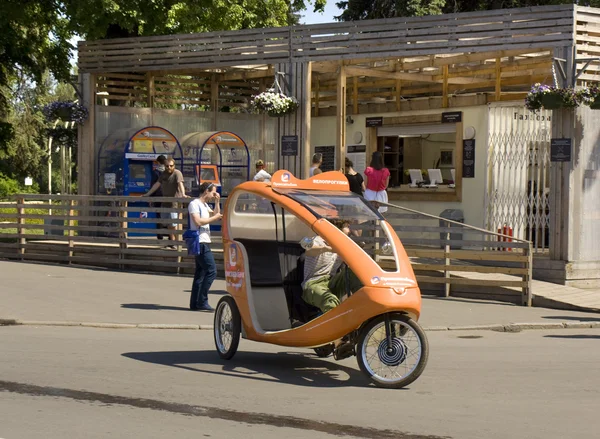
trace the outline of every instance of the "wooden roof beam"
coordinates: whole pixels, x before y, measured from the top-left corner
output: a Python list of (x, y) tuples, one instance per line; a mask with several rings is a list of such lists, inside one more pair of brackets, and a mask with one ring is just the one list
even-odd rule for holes
[[(418, 82), (423, 82), (442, 83), (445, 81), (433, 75), (414, 73), (397, 72), (382, 70), (346, 66), (346, 72), (348, 76), (366, 76), (400, 80), (408, 80)], [(448, 78), (448, 84), (468, 84), (477, 82), (477, 78)]]

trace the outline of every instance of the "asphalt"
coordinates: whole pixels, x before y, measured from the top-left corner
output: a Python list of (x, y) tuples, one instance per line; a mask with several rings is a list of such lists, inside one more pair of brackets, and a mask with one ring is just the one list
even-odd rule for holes
[[(111, 328), (174, 329), (187, 330), (212, 329), (214, 314), (188, 310), (191, 278), (165, 275), (131, 273), (53, 265), (0, 261), (0, 325), (69, 326)], [(571, 329), (600, 328), (600, 313), (573, 311), (535, 307), (529, 308), (500, 302), (424, 296), (420, 322), (428, 331), (465, 330), (490, 330), (510, 332), (533, 329)], [(216, 280), (209, 297), (210, 304), (214, 307), (225, 292), (224, 280)]]

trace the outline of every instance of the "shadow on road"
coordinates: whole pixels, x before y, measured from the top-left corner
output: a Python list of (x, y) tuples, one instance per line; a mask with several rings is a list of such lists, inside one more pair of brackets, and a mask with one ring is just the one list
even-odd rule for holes
[(245, 378), (255, 380), (269, 382), (279, 382), (298, 386), (319, 387), (367, 386), (369, 382), (365, 376), (358, 370), (331, 361), (319, 359), (314, 355), (308, 353), (292, 352), (268, 353), (244, 352), (238, 352), (233, 360), (227, 361), (221, 360), (213, 349), (209, 351), (133, 352), (121, 354), (125, 357), (140, 361), (179, 368), (195, 372)]
[(547, 338), (551, 338), (570, 339), (596, 339), (600, 340), (600, 335), (579, 334), (576, 334), (572, 335), (546, 335), (543, 337)]
[(190, 311), (188, 307), (166, 306), (156, 304), (144, 303), (124, 303), (126, 304), (121, 304), (121, 308), (133, 309), (148, 310), (167, 310), (186, 311)]

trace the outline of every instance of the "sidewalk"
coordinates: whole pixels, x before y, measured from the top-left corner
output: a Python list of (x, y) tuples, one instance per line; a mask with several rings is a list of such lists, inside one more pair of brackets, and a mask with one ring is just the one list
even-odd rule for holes
[[(152, 325), (151, 327), (171, 327), (181, 329), (212, 329), (213, 313), (193, 312), (189, 310), (189, 298), (192, 278), (187, 277), (167, 276), (106, 271), (62, 266), (0, 261), (0, 274), (2, 281), (0, 289), (0, 319), (7, 325), (14, 319), (25, 324), (39, 324), (51, 322), (55, 324), (87, 324), (94, 326), (105, 324)], [(600, 327), (600, 313), (569, 311), (541, 308), (527, 308), (504, 303), (453, 298), (438, 298), (425, 296), (423, 300), (422, 314), (420, 323), (429, 330), (461, 329), (490, 329), (513, 330), (533, 328)], [(209, 298), (210, 304), (215, 307), (226, 286), (223, 280), (216, 280)]]

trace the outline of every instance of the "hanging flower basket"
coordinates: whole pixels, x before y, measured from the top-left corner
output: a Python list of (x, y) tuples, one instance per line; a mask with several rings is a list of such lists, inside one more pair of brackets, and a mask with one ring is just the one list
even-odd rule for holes
[(43, 107), (42, 111), (44, 115), (49, 122), (53, 122), (59, 120), (66, 122), (75, 122), (82, 125), (88, 117), (88, 109), (77, 103), (65, 101), (55, 101)]
[(563, 105), (563, 97), (559, 94), (552, 93), (548, 93), (541, 96), (541, 102), (544, 109), (560, 109)]
[(59, 125), (53, 128), (48, 129), (48, 136), (52, 138), (55, 143), (67, 146), (73, 147), (77, 147), (77, 130), (73, 128), (69, 128), (65, 127)]
[(559, 88), (538, 83), (536, 83), (528, 94), (525, 100), (525, 105), (527, 109), (534, 111), (542, 109), (552, 110), (562, 108), (576, 108), (582, 101), (581, 94), (570, 87), (564, 88)]
[(254, 96), (251, 102), (251, 107), (260, 112), (266, 113), (270, 116), (275, 117), (281, 117), (295, 112), (299, 105), (297, 100), (293, 97), (286, 96), (282, 93), (277, 93), (273, 91), (267, 91)]
[(578, 91), (581, 102), (588, 106), (592, 109), (600, 109), (600, 89), (597, 85), (592, 85)]

